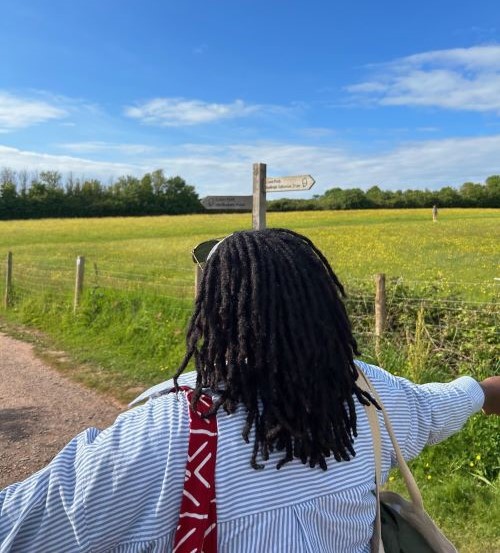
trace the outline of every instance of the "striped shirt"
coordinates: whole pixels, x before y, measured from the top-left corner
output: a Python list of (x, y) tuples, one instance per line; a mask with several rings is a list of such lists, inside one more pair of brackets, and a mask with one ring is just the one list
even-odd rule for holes
[[(120, 415), (112, 426), (102, 431), (90, 428), (75, 437), (46, 467), (23, 482), (11, 485), (0, 493), (0, 552), (46, 553), (85, 552), (127, 553), (172, 551), (181, 500), (189, 434), (188, 406), (184, 394), (160, 394), (173, 384), (169, 381), (148, 391), (140, 399), (152, 396), (147, 402)], [(295, 460), (276, 470), (275, 466), (282, 453), (272, 454), (263, 471), (250, 468), (253, 440), (247, 445), (240, 436), (246, 415), (241, 408), (231, 415), (222, 412), (217, 415), (219, 431), (216, 473), (219, 553), (297, 552), (324, 553), (368, 553), (375, 515), (374, 482), (374, 459), (370, 429), (364, 409), (358, 405), (358, 435), (354, 444), (356, 456), (348, 462), (328, 461), (328, 471), (312, 469)], [(485, 394), (473, 378), (462, 377), (448, 384), (414, 385), (379, 368), (359, 362), (381, 396), (406, 459), (414, 458), (427, 444), (439, 442), (459, 430), (470, 416), (482, 407)], [(382, 430), (383, 476), (385, 480), (394, 460), (389, 436)], [(181, 378), (181, 384), (194, 385), (195, 373), (188, 373)]]

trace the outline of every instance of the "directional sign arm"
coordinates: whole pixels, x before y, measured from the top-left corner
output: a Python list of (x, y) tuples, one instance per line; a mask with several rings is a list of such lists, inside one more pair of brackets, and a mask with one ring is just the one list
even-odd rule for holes
[(309, 190), (315, 183), (315, 181), (311, 175), (300, 175), (296, 176), (274, 177), (268, 177), (266, 180), (266, 192), (298, 191)]
[(252, 196), (208, 196), (201, 199), (201, 203), (205, 209), (212, 210), (252, 210)]

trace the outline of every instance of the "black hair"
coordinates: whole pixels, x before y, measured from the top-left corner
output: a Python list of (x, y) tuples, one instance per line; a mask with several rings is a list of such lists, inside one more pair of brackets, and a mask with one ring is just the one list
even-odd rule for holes
[(277, 469), (295, 458), (314, 467), (327, 468), (326, 459), (332, 455), (336, 461), (348, 460), (354, 455), (353, 442), (357, 434), (354, 396), (362, 404), (376, 403), (369, 394), (361, 390), (356, 383), (358, 373), (354, 358), (358, 351), (343, 301), (344, 289), (324, 256), (307, 237), (285, 229), (234, 232), (220, 243), (207, 261), (186, 338), (186, 355), (174, 378), (174, 383), (193, 357), (197, 373), (197, 379), (192, 401), (194, 407), (204, 388), (218, 393), (209, 415), (216, 413), (221, 406), (228, 413), (233, 413), (240, 404), (246, 409), (246, 422), (242, 430), (243, 439), (248, 442), (252, 427), (255, 434), (251, 465), (255, 468), (264, 468), (256, 459), (268, 460), (270, 451), (283, 451), (284, 455), (277, 464)]

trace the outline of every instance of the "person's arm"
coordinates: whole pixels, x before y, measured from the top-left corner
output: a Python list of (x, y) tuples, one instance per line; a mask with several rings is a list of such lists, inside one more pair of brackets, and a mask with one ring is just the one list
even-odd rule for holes
[(121, 414), (112, 426), (102, 431), (90, 429), (77, 436), (57, 455), (49, 465), (26, 480), (8, 487), (0, 493), (0, 553), (37, 553), (54, 552), (61, 553), (118, 550), (118, 544), (125, 549), (149, 550), (155, 540), (166, 540), (165, 535), (176, 527), (182, 494), (189, 433), (189, 421), (187, 401), (184, 395), (171, 394)]
[(483, 406), (483, 412), (487, 415), (500, 415), (500, 376), (492, 376), (480, 382), (481, 387), (483, 391), (485, 398)]
[[(380, 396), (390, 420), (403, 455), (406, 460), (414, 459), (427, 445), (436, 444), (459, 431), (470, 416), (481, 410), (485, 401), (485, 395), (482, 386), (473, 378), (465, 376), (448, 383), (415, 384), (405, 378), (397, 377), (378, 367), (367, 366), (367, 373), (377, 390)], [(392, 449), (389, 438), (385, 430), (381, 416), (379, 415), (382, 432), (383, 442)], [(395, 457), (392, 451), (390, 464), (395, 465)]]
[(96, 428), (91, 428), (75, 437), (47, 466), (22, 482), (16, 483), (0, 491), (0, 552), (16, 552), (31, 553), (47, 551), (89, 551), (89, 546), (83, 506), (83, 491), (82, 482), (79, 476), (79, 467), (83, 452), (87, 446), (93, 442), (100, 432)]

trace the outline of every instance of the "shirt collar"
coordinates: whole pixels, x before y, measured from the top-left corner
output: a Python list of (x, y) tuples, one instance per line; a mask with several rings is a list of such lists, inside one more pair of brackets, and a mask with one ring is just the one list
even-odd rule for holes
[[(153, 386), (143, 392), (128, 404), (128, 408), (133, 407), (145, 400), (153, 399), (171, 391), (174, 387), (174, 382), (172, 378), (159, 384)], [(192, 371), (179, 376), (177, 384), (192, 387), (194, 387), (196, 383), (196, 372)]]

